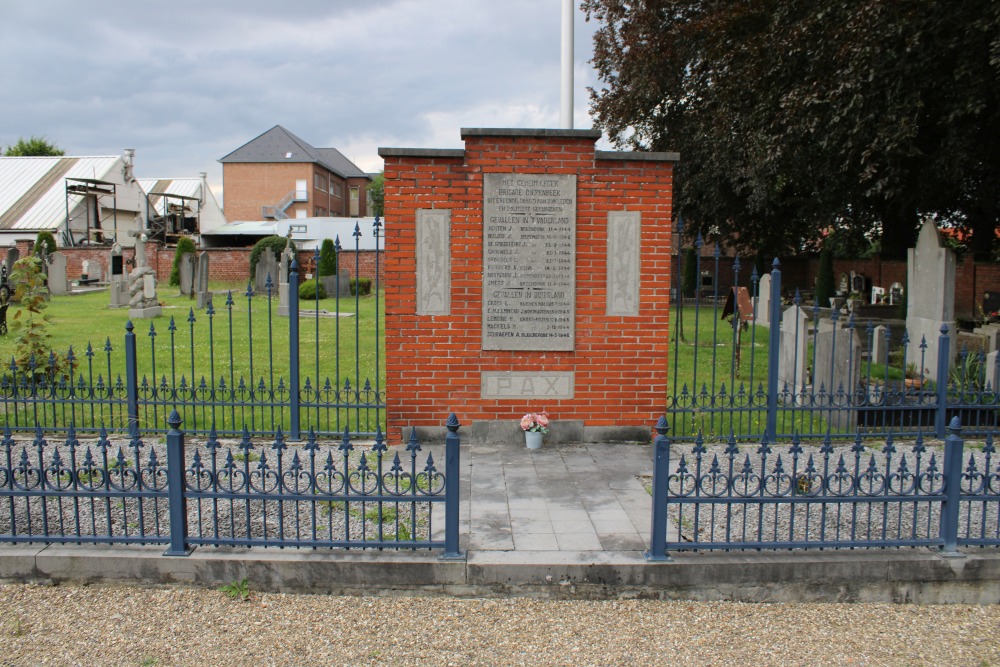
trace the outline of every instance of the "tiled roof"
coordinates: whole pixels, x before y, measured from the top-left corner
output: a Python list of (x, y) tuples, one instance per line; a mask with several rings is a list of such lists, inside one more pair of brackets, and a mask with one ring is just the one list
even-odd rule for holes
[(278, 124), (271, 129), (220, 159), (219, 163), (277, 163), (281, 162), (316, 163), (345, 178), (359, 177), (364, 179), (368, 175), (335, 148), (315, 148)]

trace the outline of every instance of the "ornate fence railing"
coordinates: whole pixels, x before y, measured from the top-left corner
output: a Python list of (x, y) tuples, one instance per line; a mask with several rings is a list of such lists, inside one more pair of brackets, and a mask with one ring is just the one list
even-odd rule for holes
[(754, 445), (739, 445), (734, 437), (725, 444), (706, 447), (701, 438), (692, 443), (674, 444), (667, 436), (667, 420), (661, 418), (654, 441), (653, 506), (649, 560), (666, 560), (668, 551), (699, 550), (818, 549), (938, 546), (946, 553), (954, 552), (958, 546), (999, 546), (1000, 538), (1000, 470), (991, 433), (983, 444), (965, 450), (956, 416), (941, 452), (925, 445), (921, 436), (908, 445), (896, 444), (890, 435), (880, 446), (867, 445), (859, 434), (851, 446), (834, 447), (828, 438), (821, 446), (804, 445), (797, 437), (787, 445), (772, 445), (765, 439)]
[[(982, 435), (1000, 426), (1000, 353), (989, 362), (982, 350), (954, 349), (952, 333), (945, 325), (936, 337), (911, 338), (902, 322), (893, 318), (877, 321), (806, 302), (797, 290), (790, 299), (783, 294), (781, 264), (775, 259), (768, 274), (759, 274), (755, 266), (747, 274), (738, 257), (724, 262), (717, 244), (711, 257), (703, 257), (700, 235), (686, 261), (693, 262), (691, 273), (700, 281), (687, 299), (678, 269), (671, 325), (671, 366), (668, 379), (667, 414), (674, 440), (723, 440), (732, 434), (739, 438), (787, 440), (794, 435), (805, 440), (826, 438), (828, 434), (852, 437), (858, 432), (880, 436), (925, 434), (943, 438), (950, 419), (959, 417), (967, 433)], [(679, 248), (674, 265), (682, 267), (682, 252)]]
[(180, 414), (172, 411), (165, 443), (146, 442), (135, 433), (127, 441), (113, 442), (104, 431), (96, 441), (82, 443), (71, 427), (63, 445), (49, 444), (39, 427), (34, 440), (16, 441), (8, 428), (0, 444), (0, 543), (164, 544), (168, 555), (187, 555), (196, 546), (232, 546), (298, 548), (444, 549), (444, 557), (459, 557), (459, 423), (453, 414), (448, 420), (443, 466), (412, 436), (406, 447), (391, 453), (379, 432), (370, 448), (357, 447), (346, 432), (338, 443), (320, 444), (313, 433), (301, 445), (289, 446), (279, 430), (269, 445), (255, 446), (247, 432), (236, 444), (222, 442), (214, 433), (200, 445), (192, 446), (180, 430)]
[[(82, 355), (71, 347), (67, 353), (19, 365), (12, 361), (0, 375), (0, 423), (15, 431), (34, 430), (38, 425), (48, 432), (66, 432), (72, 423), (78, 433), (129, 432), (134, 424), (142, 431), (166, 431), (166, 415), (177, 409), (189, 433), (240, 436), (245, 429), (252, 435), (271, 435), (279, 428), (295, 440), (311, 429), (319, 435), (337, 436), (346, 430), (356, 437), (372, 437), (379, 428), (385, 429), (385, 403), (380, 252), (380, 222), (377, 218), (373, 229), (375, 265), (370, 297), (353, 283), (349, 295), (341, 295), (341, 277), (334, 278), (334, 294), (322, 302), (318, 288), (313, 301), (299, 302), (299, 268), (294, 260), (288, 270), (287, 301), (279, 299), (279, 286), (269, 278), (262, 293), (256, 292), (251, 281), (243, 294), (226, 293), (222, 303), (209, 302), (205, 311), (190, 310), (184, 319), (155, 320), (142, 330), (127, 322), (122, 345), (108, 337), (103, 345), (86, 344)], [(355, 225), (354, 276), (361, 275), (360, 227)], [(339, 238), (334, 245), (339, 261), (343, 258)], [(287, 307), (287, 316), (278, 315), (279, 304)]]

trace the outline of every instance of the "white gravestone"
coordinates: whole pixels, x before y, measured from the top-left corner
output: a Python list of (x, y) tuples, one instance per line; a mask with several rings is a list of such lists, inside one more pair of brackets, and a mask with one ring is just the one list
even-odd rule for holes
[(767, 273), (760, 277), (758, 285), (758, 294), (756, 306), (756, 323), (760, 326), (770, 327), (771, 288), (771, 274)]
[(786, 387), (792, 399), (804, 389), (807, 381), (807, 368), (808, 316), (801, 308), (793, 305), (784, 311), (780, 325), (780, 344), (778, 372), (778, 392), (784, 392)]
[(912, 297), (907, 300), (906, 328), (912, 345), (919, 346), (922, 339), (926, 339), (927, 345), (925, 362), (928, 378), (937, 382), (939, 339), (942, 326), (948, 326), (948, 334), (951, 339), (949, 368), (956, 352), (955, 343), (954, 301), (956, 260), (954, 252), (942, 245), (939, 234), (933, 222), (928, 220), (923, 223), (918, 236), (916, 247), (909, 250), (907, 272), (909, 293)]

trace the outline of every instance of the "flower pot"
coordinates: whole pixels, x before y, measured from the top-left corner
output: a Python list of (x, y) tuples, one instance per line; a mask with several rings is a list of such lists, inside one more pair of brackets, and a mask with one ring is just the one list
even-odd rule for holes
[(529, 449), (541, 449), (544, 434), (540, 432), (525, 431), (525, 435), (526, 447)]

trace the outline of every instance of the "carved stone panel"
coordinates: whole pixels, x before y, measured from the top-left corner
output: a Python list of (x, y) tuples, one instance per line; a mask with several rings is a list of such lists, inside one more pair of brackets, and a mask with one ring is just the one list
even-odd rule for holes
[(418, 315), (448, 315), (451, 311), (451, 279), (450, 210), (417, 210), (416, 231), (416, 311)]
[(607, 288), (606, 292), (607, 314), (611, 316), (639, 316), (641, 223), (640, 212), (621, 212), (609, 212), (607, 224)]

